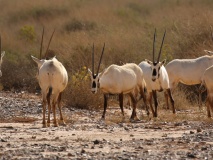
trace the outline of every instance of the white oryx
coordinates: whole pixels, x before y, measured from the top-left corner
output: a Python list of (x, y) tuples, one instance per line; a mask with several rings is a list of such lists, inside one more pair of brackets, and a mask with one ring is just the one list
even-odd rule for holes
[[(166, 69), (169, 76), (170, 86), (171, 90), (172, 90), (176, 87), (179, 82), (188, 85), (194, 85), (199, 84), (201, 83), (203, 74), (207, 68), (213, 65), (213, 56), (205, 55), (206, 56), (202, 56), (195, 59), (175, 59), (170, 62), (166, 65)], [(201, 95), (199, 92), (199, 107), (201, 103)], [(203, 50), (207, 53), (212, 53), (211, 51)]]
[(44, 29), (43, 29), (41, 45), (40, 54), (40, 59), (31, 56), (33, 60), (37, 63), (38, 67), (38, 76), (37, 76), (41, 90), (42, 90), (42, 97), (43, 115), (43, 119), (42, 124), (43, 122), (43, 127), (46, 127), (45, 113), (46, 111), (46, 103), (48, 103), (48, 115), (47, 126), (50, 126), (50, 112), (52, 108), (54, 119), (53, 123), (56, 128), (58, 125), (56, 118), (56, 106), (57, 104), (60, 112), (60, 119), (65, 126), (65, 124), (63, 118), (63, 114), (62, 116), (60, 101), (61, 103), (61, 97), (62, 91), (66, 88), (68, 81), (68, 75), (66, 70), (62, 64), (54, 57), (51, 59), (47, 60), (45, 59), (47, 55), (49, 46), (54, 33), (54, 31), (51, 37), (46, 51), (45, 58), (41, 60), (42, 50), (42, 45), (43, 41)]
[(204, 85), (207, 90), (207, 98), (206, 102), (207, 110), (207, 116), (210, 117), (211, 117), (211, 112), (210, 114), (211, 110), (213, 113), (213, 83), (212, 79), (213, 75), (213, 66), (212, 66), (208, 68), (207, 68), (204, 73), (202, 77), (202, 84), (201, 82), (200, 90), (202, 89), (202, 85), (203, 87)]
[[(146, 86), (148, 94), (148, 100), (154, 117), (157, 117), (157, 108), (158, 106), (157, 95), (156, 91), (164, 91), (164, 94), (166, 98), (169, 97), (173, 108), (173, 113), (175, 113), (174, 102), (170, 89), (169, 82), (169, 78), (166, 70), (164, 66), (166, 60), (159, 62), (160, 58), (162, 47), (164, 40), (166, 32), (165, 30), (163, 38), (157, 61), (154, 60), (155, 48), (155, 43), (156, 33), (156, 29), (154, 35), (153, 48), (153, 62), (148, 60), (142, 61), (139, 65), (139, 67), (143, 70), (145, 82), (146, 82)], [(152, 104), (152, 95), (154, 98), (155, 110), (153, 109)], [(168, 107), (168, 101), (166, 101), (167, 105)]]
[(1, 34), (0, 36), (0, 51), (1, 55), (0, 62), (0, 78), (2, 75), (1, 67), (3, 60), (3, 58), (5, 54), (5, 51), (2, 51), (1, 42)]
[(93, 44), (92, 63), (92, 72), (89, 68), (88, 70), (90, 74), (92, 83), (91, 88), (92, 93), (97, 93), (99, 87), (102, 91), (104, 95), (104, 110), (103, 112), (102, 119), (105, 119), (105, 114), (106, 112), (108, 95), (111, 95), (118, 94), (119, 96), (120, 107), (123, 115), (124, 115), (123, 106), (123, 96), (124, 94), (128, 94), (131, 98), (133, 105), (133, 109), (132, 114), (130, 119), (133, 120), (137, 118), (136, 113), (136, 105), (138, 101), (134, 94), (136, 90), (140, 93), (140, 98), (143, 97), (146, 106), (146, 101), (144, 93), (145, 86), (145, 82), (143, 78), (143, 73), (141, 69), (136, 64), (132, 63), (128, 63), (121, 66), (115, 65), (116, 64), (111, 65), (107, 68), (101, 73), (99, 73), (99, 70), (104, 50), (105, 45), (104, 45), (99, 63), (98, 68), (96, 74), (94, 71), (94, 46)]

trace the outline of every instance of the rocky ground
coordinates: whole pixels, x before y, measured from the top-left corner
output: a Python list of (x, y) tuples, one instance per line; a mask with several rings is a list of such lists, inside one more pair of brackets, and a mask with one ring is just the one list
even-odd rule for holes
[[(0, 92), (0, 159), (129, 159), (192, 159), (213, 159), (213, 129), (212, 120), (202, 121), (200, 119), (188, 120), (184, 116), (176, 121), (149, 118), (145, 117), (142, 121), (135, 123), (129, 122), (130, 113), (130, 109), (125, 109), (126, 114), (124, 119), (121, 118), (120, 110), (116, 107), (107, 109), (106, 122), (100, 121), (101, 112), (84, 110), (72, 109), (64, 107), (63, 112), (65, 116), (66, 126), (42, 128), (42, 114), (40, 96), (29, 94), (23, 92), (19, 94)], [(169, 111), (165, 111), (170, 118), (183, 114), (186, 116), (192, 116), (194, 111), (190, 110), (185, 113), (181, 112), (174, 115)]]

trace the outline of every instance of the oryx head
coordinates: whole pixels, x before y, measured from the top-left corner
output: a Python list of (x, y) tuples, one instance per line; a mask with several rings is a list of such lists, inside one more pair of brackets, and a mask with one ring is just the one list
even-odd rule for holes
[(101, 72), (100, 74), (99, 72), (100, 66), (103, 54), (104, 52), (105, 44), (105, 42), (102, 50), (102, 53), (100, 58), (98, 68), (96, 74), (94, 71), (94, 43), (93, 45), (92, 60), (92, 72), (89, 68), (88, 71), (89, 72), (91, 79), (91, 92), (93, 93), (97, 93), (99, 86), (99, 80)]
[(0, 60), (0, 78), (2, 76), (1, 67), (2, 62), (3, 58), (4, 54), (5, 56), (5, 51), (2, 51), (1, 42), (1, 34), (0, 37), (0, 51), (1, 55)]
[(44, 28), (43, 26), (42, 39), (41, 39), (40, 54), (39, 59), (33, 56), (31, 56), (33, 60), (37, 63), (39, 69), (41, 67), (46, 60), (49, 48), (50, 44), (51, 41), (54, 34), (55, 30), (53, 32), (49, 41), (46, 52), (44, 57), (42, 59), (42, 55), (43, 41), (44, 32)]
[(159, 72), (163, 64), (164, 65), (166, 61), (167, 60), (162, 60), (164, 61), (160, 62), (160, 59), (162, 48), (163, 45), (166, 32), (165, 30), (161, 45), (160, 50), (159, 52), (157, 61), (154, 60), (156, 58), (154, 57), (155, 51), (155, 46), (156, 32), (156, 28), (155, 30), (153, 43), (153, 62), (146, 59), (145, 61), (151, 65), (152, 75), (152, 81), (154, 81), (160, 77), (160, 76)]

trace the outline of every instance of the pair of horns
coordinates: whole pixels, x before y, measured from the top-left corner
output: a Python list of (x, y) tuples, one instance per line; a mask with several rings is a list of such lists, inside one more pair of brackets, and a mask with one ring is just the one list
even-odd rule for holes
[[(51, 41), (55, 32), (55, 28), (50, 38), (47, 48), (47, 50), (46, 50), (44, 58), (46, 59), (49, 48)], [(43, 26), (42, 37), (41, 41), (40, 54), (40, 59), (42, 59), (42, 54), (43, 42), (44, 32), (44, 28)]]
[[(161, 45), (160, 50), (158, 55), (157, 64), (159, 62), (161, 54), (162, 48), (164, 41), (166, 33), (166, 29), (164, 33), (164, 34)], [(156, 28), (155, 30), (153, 44), (153, 62), (155, 62), (155, 47), (156, 33)]]
[[(102, 53), (100, 58), (97, 71), (96, 75), (98, 75), (100, 67), (100, 66), (102, 59), (105, 47), (105, 42), (102, 50)], [(92, 59), (92, 71), (93, 75), (95, 75), (94, 72), (94, 44), (93, 42), (93, 46)]]

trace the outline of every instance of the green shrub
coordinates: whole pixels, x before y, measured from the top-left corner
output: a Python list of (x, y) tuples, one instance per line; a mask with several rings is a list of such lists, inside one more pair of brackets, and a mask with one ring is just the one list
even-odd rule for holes
[(96, 27), (96, 23), (94, 22), (84, 21), (80, 21), (76, 19), (71, 20), (73, 21), (67, 23), (64, 28), (65, 28), (66, 31), (71, 32), (80, 31), (84, 30), (87, 31), (94, 30)]
[(100, 106), (103, 102), (102, 98), (101, 97), (100, 98), (101, 94), (92, 94), (90, 90), (90, 78), (87, 72), (87, 68), (86, 67), (82, 67), (82, 69), (81, 69), (74, 74), (68, 77), (71, 77), (69, 81), (69, 83), (65, 92), (65, 94), (66, 104), (70, 107), (85, 109), (96, 109), (100, 107)]
[(20, 34), (20, 36), (21, 38), (26, 40), (27, 41), (31, 42), (35, 41), (36, 37), (35, 31), (33, 26), (27, 25), (26, 25), (22, 27), (19, 32)]

